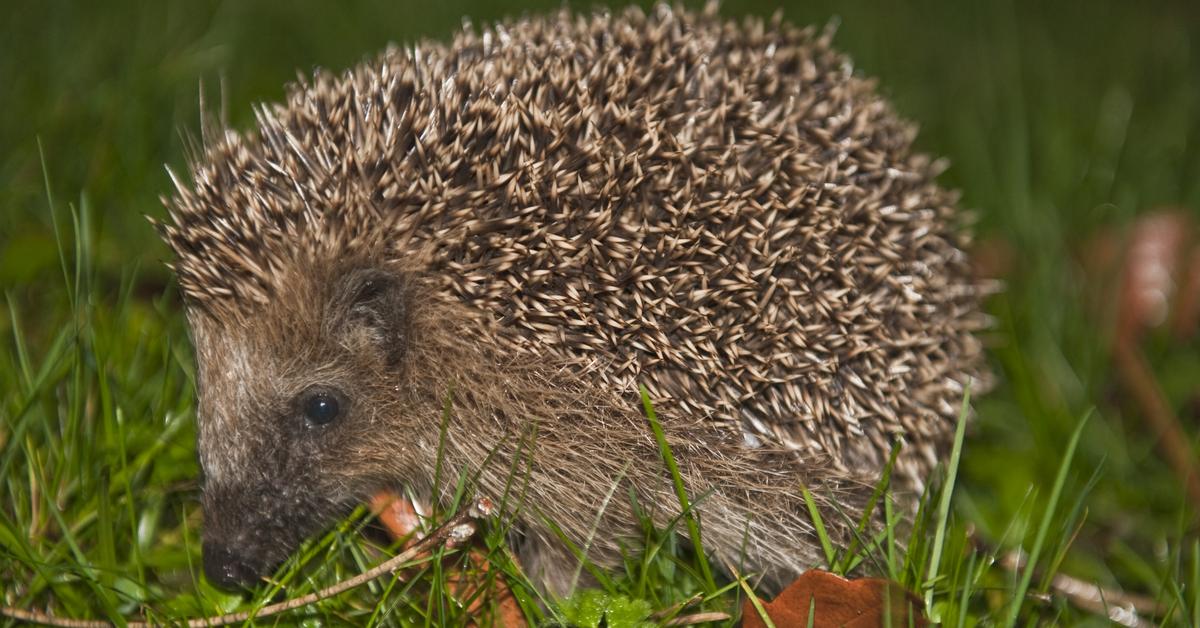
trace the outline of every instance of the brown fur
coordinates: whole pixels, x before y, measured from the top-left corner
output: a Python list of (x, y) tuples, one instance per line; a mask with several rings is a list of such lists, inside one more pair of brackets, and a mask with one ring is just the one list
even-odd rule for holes
[[(611, 565), (635, 524), (629, 489), (661, 525), (679, 513), (677, 501), (637, 398), (637, 383), (648, 385), (692, 495), (706, 495), (698, 508), (709, 548), (725, 562), (780, 578), (816, 563), (817, 545), (798, 488), (811, 487), (826, 506), (855, 514), (897, 438), (910, 442), (896, 469), (902, 485), (917, 489), (948, 441), (964, 384), (981, 373), (978, 297), (953, 227), (953, 197), (934, 184), (935, 166), (910, 152), (911, 131), (818, 35), (776, 22), (733, 25), (714, 16), (658, 8), (650, 18), (633, 9), (618, 17), (566, 13), (462, 33), (449, 48), (435, 44), (389, 53), (338, 78), (322, 73), (291, 91), (287, 105), (262, 109), (257, 134), (215, 136), (170, 204), (174, 225), (163, 226), (188, 303), (200, 372), (200, 453), (206, 475), (206, 561), (227, 569), (216, 578), (245, 581), (271, 568), (302, 539), (378, 489), (407, 485), (424, 498), (445, 495), (433, 482), (444, 403), (453, 398), (444, 454), (447, 478), (470, 473), (482, 492), (507, 501), (517, 552), (533, 575), (559, 594), (571, 590), (576, 562), (544, 522), (551, 521), (598, 564)], [(334, 391), (348, 406), (330, 425), (308, 425), (296, 401), (313, 389)]]

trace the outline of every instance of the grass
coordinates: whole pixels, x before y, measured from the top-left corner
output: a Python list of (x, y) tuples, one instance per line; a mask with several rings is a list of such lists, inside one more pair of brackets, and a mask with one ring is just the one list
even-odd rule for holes
[[(1083, 255), (1084, 240), (1104, 229), (1122, 235), (1137, 215), (1168, 203), (1200, 215), (1200, 8), (1191, 2), (1162, 2), (1150, 10), (1131, 3), (921, 0), (904, 6), (815, 0), (784, 7), (790, 20), (819, 24), (840, 16), (838, 42), (910, 118), (922, 122), (921, 149), (953, 158), (943, 181), (963, 191), (963, 206), (975, 209), (980, 240), (1005, 243), (1015, 253), (1005, 277), (1006, 289), (987, 304), (996, 326), (987, 338), (1000, 385), (976, 400), (949, 497), (936, 483), (910, 527), (886, 498), (877, 502), (888, 524), (878, 537), (864, 531), (851, 548), (831, 547), (831, 564), (889, 576), (930, 599), (930, 613), (947, 625), (1108, 624), (1050, 591), (1055, 573), (1149, 597), (1168, 611), (1153, 621), (1174, 625), (1200, 624), (1200, 552), (1195, 509), (1155, 447), (1155, 437), (1116, 380), (1109, 350), (1111, 312)], [(388, 42), (445, 36), (465, 14), (479, 21), (558, 6), (557, 0), (519, 4), (451, 0), (433, 5), (386, 2), (114, 2), (16, 2), (0, 22), (0, 436), (0, 601), (75, 617), (147, 617), (168, 621), (266, 604), (274, 590), (247, 601), (210, 588), (200, 576), (192, 360), (177, 293), (160, 261), (169, 256), (140, 215), (163, 213), (156, 197), (170, 187), (161, 164), (181, 165), (184, 134), (198, 130), (198, 92), (222, 93), (232, 125), (248, 127), (255, 101), (278, 99), (296, 68), (348, 66)], [(733, 608), (744, 591), (708, 581), (687, 550), (692, 540), (646, 528), (646, 551), (603, 580), (611, 608), (664, 608), (706, 590), (704, 608)], [(281, 623), (439, 625), (463, 619), (448, 598), (442, 568), (431, 563), (415, 584), (389, 578), (282, 617)], [(395, 549), (364, 538), (361, 512), (298, 552), (277, 579), (296, 596), (367, 568)], [(1191, 448), (1196, 445), (1200, 343), (1151, 335), (1143, 346), (1171, 405), (1184, 419)], [(484, 543), (532, 618), (563, 622), (560, 609), (595, 608), (596, 600), (543, 607), (506, 558), (501, 530), (489, 530)], [(777, 7), (765, 0), (727, 1), (723, 12), (769, 14)], [(998, 558), (1023, 547), (1032, 560), (1022, 571), (1003, 568)]]
[(1060, 500), (1062, 492), (1079, 439), (1086, 424), (1086, 418), (1081, 420), (1066, 447), (1059, 470), (1043, 512), (1025, 568), (1021, 572), (1019, 583), (1015, 590), (1006, 618), (1006, 623), (1013, 626), (1018, 621), (1023, 602), (1033, 577), (1034, 571), (1038, 564)]

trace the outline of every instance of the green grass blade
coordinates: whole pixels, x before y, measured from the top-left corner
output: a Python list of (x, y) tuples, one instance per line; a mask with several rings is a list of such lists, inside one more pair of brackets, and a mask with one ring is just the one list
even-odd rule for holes
[(643, 407), (656, 439), (661, 454), (671, 475), (675, 490), (690, 536), (704, 583), (710, 593), (717, 589), (701, 539), (700, 529), (695, 517), (691, 511), (691, 506), (684, 483), (677, 464), (666, 439), (665, 433), (653, 407), (648, 390), (644, 385), (639, 385)]
[(1200, 540), (1194, 540), (1191, 549), (1191, 582), (1192, 586), (1191, 593), (1191, 626), (1200, 626)]
[(826, 568), (832, 570), (836, 564), (836, 553), (817, 506), (814, 498), (808, 488), (801, 486), (801, 492), (811, 518), (813, 524), (814, 530), (818, 537), (826, 559)]
[(1053, 516), (1062, 493), (1075, 451), (1090, 415), (1086, 415), (1079, 422), (1071, 436), (1066, 448), (1049, 498), (1025, 567), (1022, 571), (1019, 582), (1013, 596), (1003, 626), (1015, 626), (1027, 591), (1029, 587), (1050, 527), (1053, 521)]
[(757, 596), (744, 577), (737, 575), (737, 583), (745, 594), (747, 599), (754, 608), (757, 615), (763, 622), (767, 628), (775, 628), (775, 625)]
[(54, 206), (52, 188), (44, 148), (39, 136), (37, 143), (47, 204), (49, 209), (55, 242), (57, 248), (64, 285), (68, 287), (66, 293), (70, 301), (71, 310), (76, 311), (78, 291), (74, 289), (70, 289), (75, 283), (72, 278), (69, 269), (63, 235), (59, 223), (57, 212)]
[(937, 513), (937, 521), (926, 581), (925, 606), (932, 610), (934, 584), (939, 575), (940, 562), (944, 548), (946, 528), (949, 518), (949, 512), (958, 472), (965, 433), (965, 428), (970, 409), (971, 388), (969, 382), (964, 391), (964, 395), (955, 433), (949, 466), (946, 471), (946, 480), (942, 488)]
[(862, 536), (866, 533), (878, 506), (881, 498), (886, 499), (888, 490), (890, 486), (892, 473), (902, 444), (898, 439), (892, 446), (886, 465), (856, 525), (852, 530), (856, 532), (852, 537), (839, 567), (841, 573), (847, 572), (862, 561), (862, 557), (855, 554), (861, 543)]
[(975, 569), (977, 554), (976, 552), (970, 552), (968, 556), (968, 561), (965, 572), (965, 575), (962, 581), (958, 607), (956, 610), (957, 618), (956, 628), (965, 628), (967, 623), (969, 604), (973, 590), (972, 586), (974, 583), (973, 576)]

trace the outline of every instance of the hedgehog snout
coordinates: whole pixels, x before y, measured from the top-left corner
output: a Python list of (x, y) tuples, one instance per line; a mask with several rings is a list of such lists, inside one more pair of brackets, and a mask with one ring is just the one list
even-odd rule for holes
[(209, 582), (222, 589), (229, 590), (236, 590), (253, 586), (261, 578), (260, 570), (243, 559), (242, 555), (223, 545), (209, 541), (203, 543), (202, 555), (204, 571)]
[(279, 524), (278, 510), (268, 492), (263, 490), (249, 490), (228, 484), (212, 484), (205, 487), (203, 498), (204, 528), (202, 553), (204, 572), (210, 582), (219, 588), (233, 590), (250, 588), (259, 583), (262, 577), (268, 575), (281, 560), (272, 545), (291, 545), (278, 536), (283, 529)]
[(232, 590), (254, 587), (278, 568), (303, 539), (336, 518), (338, 514), (313, 491), (299, 487), (289, 488), (273, 482), (259, 483), (244, 484), (227, 483), (206, 485), (203, 496), (204, 528), (202, 555), (206, 577), (216, 586)]

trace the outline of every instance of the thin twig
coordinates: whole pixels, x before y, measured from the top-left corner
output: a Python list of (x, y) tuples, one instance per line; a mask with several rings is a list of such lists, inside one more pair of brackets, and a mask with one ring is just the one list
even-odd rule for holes
[(732, 616), (723, 612), (703, 612), (690, 615), (678, 617), (666, 621), (661, 625), (668, 626), (688, 626), (702, 623), (724, 621), (729, 620)]
[[(393, 572), (422, 554), (441, 546), (452, 547), (459, 545), (475, 533), (475, 526), (471, 520), (492, 515), (495, 509), (491, 501), (485, 498), (477, 500), (470, 508), (460, 512), (427, 536), (402, 553), (367, 571), (311, 594), (262, 607), (256, 611), (248, 611), (188, 620), (185, 625), (191, 628), (204, 628), (244, 622), (252, 618), (261, 618), (296, 609), (342, 593), (386, 574)], [(23, 621), (66, 628), (110, 628), (114, 623), (102, 620), (84, 620), (58, 617), (39, 612), (0, 605), (0, 615)], [(149, 628), (155, 624), (143, 621), (131, 621), (124, 624), (132, 628)]]

